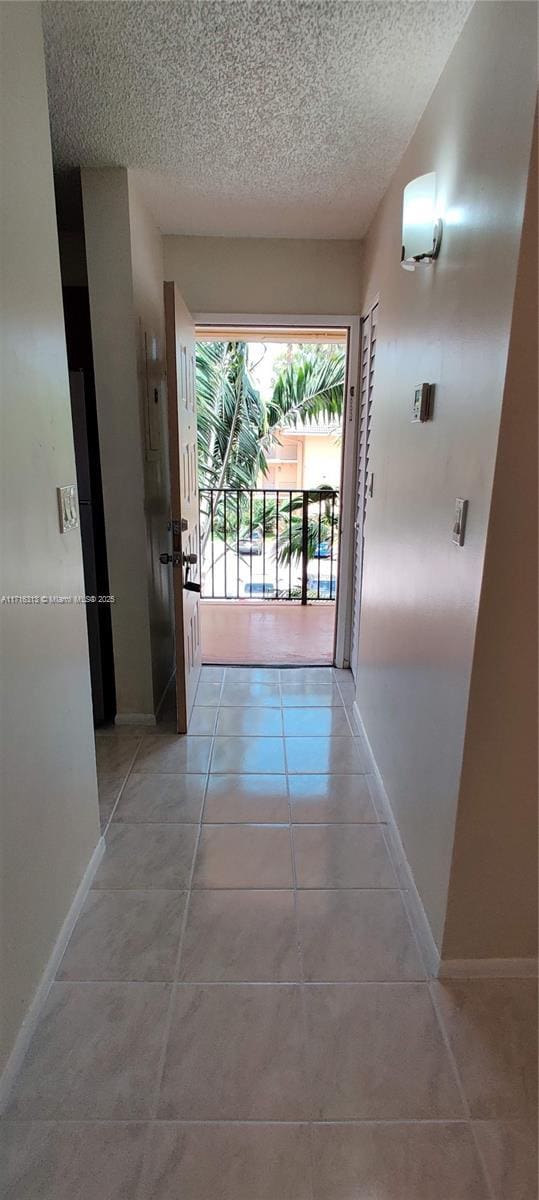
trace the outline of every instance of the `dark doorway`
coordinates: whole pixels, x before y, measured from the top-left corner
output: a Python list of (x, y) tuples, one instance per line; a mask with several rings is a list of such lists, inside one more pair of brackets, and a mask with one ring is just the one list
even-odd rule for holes
[[(94, 376), (88, 288), (81, 286), (65, 286), (63, 290), (64, 315), (69, 373), (85, 588), (87, 596), (109, 596), (109, 586)], [(110, 604), (95, 602), (86, 604), (94, 724), (98, 726), (114, 719), (116, 708)]]

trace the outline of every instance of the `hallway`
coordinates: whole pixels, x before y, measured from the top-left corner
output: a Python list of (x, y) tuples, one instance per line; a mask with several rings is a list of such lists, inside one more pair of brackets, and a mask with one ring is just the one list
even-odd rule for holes
[(534, 1194), (533, 1140), (535, 983), (531, 980), (428, 981), (407, 915), (406, 901), (364, 747), (353, 731), (351, 675), (330, 668), (262, 669), (205, 667), (188, 737), (174, 736), (170, 706), (155, 731), (117, 730), (97, 734), (97, 755), (107, 849), (53, 986), (1, 1126), (6, 1200), (359, 1200), (530, 1200)]

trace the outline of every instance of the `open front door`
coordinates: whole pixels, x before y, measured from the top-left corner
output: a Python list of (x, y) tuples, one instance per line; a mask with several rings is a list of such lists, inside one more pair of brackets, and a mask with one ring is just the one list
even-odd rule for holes
[(199, 515), (197, 465), (197, 430), (195, 364), (195, 333), (194, 324), (174, 282), (164, 283), (171, 504), (173, 591), (174, 597), (177, 721), (178, 733), (186, 733), (199, 678), (201, 663), (200, 615)]

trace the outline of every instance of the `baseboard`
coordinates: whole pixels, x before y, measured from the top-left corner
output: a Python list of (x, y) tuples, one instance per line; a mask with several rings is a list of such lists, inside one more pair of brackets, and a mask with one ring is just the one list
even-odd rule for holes
[(125, 726), (136, 725), (152, 727), (155, 726), (166, 695), (175, 676), (175, 668), (171, 674), (162, 692), (161, 696), (157, 705), (155, 713), (120, 713), (115, 716), (115, 725), (120, 727)]
[(149, 726), (155, 726), (157, 722), (155, 714), (139, 713), (123, 713), (115, 715), (115, 726), (129, 726), (134, 725)]
[(539, 966), (537, 958), (504, 958), (502, 959), (460, 959), (456, 960), (442, 959), (439, 965), (438, 977), (442, 979), (495, 978), (509, 978), (520, 979), (537, 978)]
[(433, 977), (438, 977), (440, 965), (440, 955), (420, 896), (407, 858), (392, 807), (360, 714), (356, 699), (352, 709), (355, 722), (369, 760), (375, 783), (373, 790), (373, 800), (379, 819), (386, 823), (387, 839), (395, 870), (403, 890), (403, 900), (422, 955), (426, 972)]
[(371, 767), (376, 787), (371, 788), (373, 801), (379, 820), (386, 822), (387, 838), (395, 869), (403, 890), (403, 899), (428, 973), (432, 978), (449, 979), (484, 978), (513, 978), (517, 979), (536, 978), (539, 970), (537, 958), (469, 959), (442, 959), (432, 933), (428, 919), (411, 871), (404, 849), (394, 814), (371, 746), (356, 701), (353, 702), (353, 717)]
[(45, 1003), (75, 924), (84, 904), (105, 849), (105, 840), (101, 837), (96, 845), (63, 923), (50, 956), (16, 1038), (14, 1045), (0, 1078), (0, 1114), (2, 1113), (34, 1032), (37, 1026)]

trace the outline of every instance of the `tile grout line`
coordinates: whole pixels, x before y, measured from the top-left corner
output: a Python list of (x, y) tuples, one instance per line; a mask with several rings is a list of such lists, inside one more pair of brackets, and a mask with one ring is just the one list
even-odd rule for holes
[[(288, 770), (288, 762), (285, 738), (284, 743), (284, 749), (286, 773), (286, 786), (289, 815), (289, 831), (292, 872), (294, 920), (296, 941), (296, 948), (300, 980), (300, 997), (302, 1028), (302, 1055), (306, 1080), (308, 1080), (308, 1060), (307, 1053), (308, 1031), (307, 1014), (305, 990), (305, 976), (302, 944), (299, 921), (297, 875), (294, 847), (291, 798), (290, 793), (290, 778)], [(309, 1149), (309, 1167), (310, 1171), (309, 1188), (312, 1200), (314, 1200), (314, 1157), (312, 1124), (310, 1119), (307, 1123), (307, 1133)]]
[(202, 802), (199, 815), (199, 820), (186, 893), (186, 899), (173, 974), (169, 1004), (165, 1022), (162, 1047), (151, 1109), (151, 1119), (156, 1119), (167, 1051), (171, 1028), (178, 976), (187, 924), (192, 890), (192, 886), (202, 829), (204, 812), (212, 759), (215, 734), (212, 736)]
[[(177, 987), (186, 988), (203, 986), (210, 988), (224, 988), (245, 987), (254, 988), (299, 987), (303, 981), (296, 979), (264, 980), (239, 979), (235, 980), (217, 980), (195, 979), (174, 981), (169, 978), (157, 980), (131, 979), (110, 979), (98, 980), (90, 979), (57, 981), (62, 987), (68, 987), (73, 983), (90, 989), (94, 983), (127, 984), (145, 984), (149, 987), (159, 987), (165, 984), (177, 983)], [(307, 991), (321, 988), (332, 989), (344, 988), (367, 989), (375, 987), (404, 989), (427, 983), (423, 978), (399, 979), (401, 980), (387, 979), (367, 978), (359, 980), (304, 980), (303, 985)], [(508, 1118), (515, 1121), (526, 1120), (522, 1117)], [(281, 889), (287, 893), (294, 889)], [(505, 1119), (496, 1117), (491, 1120), (500, 1120)], [(177, 894), (186, 895), (186, 891)]]
[[(74, 1118), (40, 1117), (25, 1118), (21, 1117), (7, 1117), (0, 1120), (0, 1129), (7, 1126), (50, 1125), (72, 1126), (77, 1125), (117, 1125), (121, 1126), (140, 1125), (208, 1126), (231, 1125), (313, 1126), (348, 1127), (383, 1126), (467, 1126), (468, 1122), (465, 1117), (385, 1118), (354, 1117), (350, 1118), (301, 1118), (286, 1120), (271, 1118), (157, 1118), (108, 1118), (78, 1117)], [(474, 1123), (487, 1125), (504, 1123), (501, 1118), (483, 1118)], [(524, 1118), (510, 1119), (510, 1124), (529, 1124)]]
[[(186, 893), (185, 904), (172, 979), (170, 983), (170, 996), (164, 1026), (161, 1050), (156, 1075), (154, 1090), (146, 1133), (144, 1138), (139, 1177), (136, 1188), (136, 1200), (144, 1200), (143, 1188), (146, 1181), (147, 1162), (151, 1144), (152, 1129), (157, 1119), (160, 1097), (171, 1030), (176, 997), (176, 989), (191, 900), (192, 886), (202, 829), (205, 804), (211, 768), (217, 723), (216, 715), (208, 759), (205, 781), (197, 831)], [(221, 696), (225, 672), (220, 685), (219, 696)], [(219, 713), (220, 704), (215, 711)]]
[[(118, 885), (107, 884), (104, 888), (94, 888), (90, 890), (102, 893), (115, 892), (131, 892), (185, 894), (188, 887), (155, 887), (147, 885), (130, 885), (126, 887)], [(401, 893), (401, 888), (382, 886), (326, 887), (319, 885), (312, 885), (298, 888), (299, 892), (350, 892)], [(215, 886), (191, 889), (197, 891), (229, 892), (234, 891), (279, 892), (292, 890), (287, 885), (279, 886), (249, 884), (248, 886), (242, 885)], [(252, 823), (243, 827), (250, 828), (268, 829), (277, 828), (286, 829), (289, 823), (283, 821), (271, 823)], [(154, 822), (148, 823), (150, 828), (157, 827), (175, 829), (190, 825), (198, 828), (198, 823), (194, 822), (186, 823), (161, 823)], [(207, 828), (241, 828), (242, 826), (225, 823), (221, 824), (205, 823)], [(136, 823), (135, 828), (144, 828), (146, 823)], [(126, 827), (129, 823), (123, 822), (122, 828)]]
[(428, 977), (427, 982), (428, 992), (442, 1038), (452, 1069), (464, 1112), (465, 1118), (481, 1169), (488, 1194), (489, 1200), (496, 1200), (494, 1189), (483, 1152), (475, 1133), (474, 1122), (464, 1086), (442, 1013), (436, 997), (432, 979)]
[(139, 739), (134, 739), (135, 743), (135, 747), (126, 773), (107, 821), (101, 832), (101, 836), (104, 838), (113, 819), (116, 810), (127, 783), (133, 771), (139, 750), (142, 746), (143, 736)]

